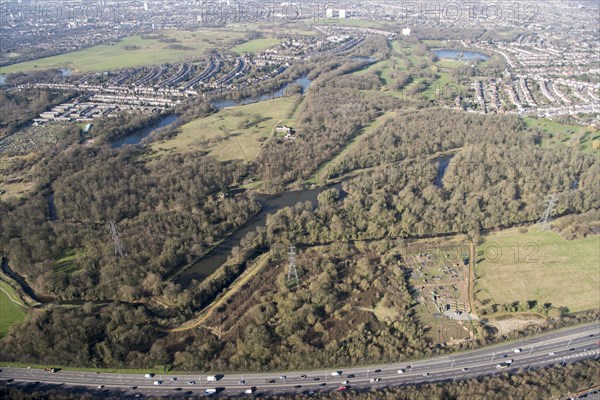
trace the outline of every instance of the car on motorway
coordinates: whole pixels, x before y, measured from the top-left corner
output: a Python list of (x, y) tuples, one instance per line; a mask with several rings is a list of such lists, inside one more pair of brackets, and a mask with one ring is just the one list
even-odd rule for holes
[(191, 385), (195, 385), (196, 383), (196, 381), (189, 381), (188, 384)]
[(347, 378), (353, 378), (356, 376), (353, 374), (349, 374), (348, 373)]
[(431, 373), (425, 372), (421, 375), (424, 376), (429, 376), (430, 374)]
[(301, 375), (300, 378), (305, 379), (307, 378), (307, 375)]
[(569, 350), (570, 352), (575, 351), (575, 348), (570, 348)]
[(463, 368), (462, 369), (463, 372), (467, 372), (468, 370), (469, 369), (465, 367)]
[(586, 347), (586, 349), (585, 347), (583, 351), (588, 351), (592, 348), (589, 347)]
[(380, 373), (381, 371), (381, 369), (378, 369), (374, 370), (374, 373)]
[(548, 353), (549, 356), (553, 356), (557, 353), (553, 352)]
[(285, 375), (281, 375), (279, 379), (283, 380), (287, 379), (287, 376)]
[(295, 385), (294, 388), (299, 389), (303, 386), (301, 385)]
[(516, 353), (521, 353), (522, 349), (520, 348), (516, 348), (518, 349), (514, 349), (513, 352)]
[(331, 376), (338, 376), (342, 375), (342, 371), (335, 371), (331, 373)]
[(156, 380), (158, 381), (154, 381), (153, 384), (156, 385), (162, 385), (163, 381), (161, 380)]
[(156, 375), (153, 373), (146, 373), (145, 376), (147, 378), (152, 378)]
[(341, 385), (345, 385), (349, 384), (349, 381), (346, 380), (341, 382), (343, 384)]
[(104, 385), (99, 385), (98, 384), (97, 389), (101, 389), (104, 388)]
[(206, 390), (205, 388), (204, 394), (207, 395), (213, 395), (217, 393), (217, 389), (215, 388), (207, 388)]
[(347, 386), (340, 386), (338, 389), (338, 391), (343, 391), (347, 390)]
[(371, 383), (378, 382), (379, 382), (381, 378), (371, 378), (370, 381)]
[(239, 384), (245, 384), (246, 381), (242, 379), (242, 380), (239, 381)]
[(326, 386), (327, 385), (324, 381), (322, 384), (321, 382), (319, 386)]
[(256, 387), (253, 387), (246, 389), (244, 393), (246, 394), (250, 394), (254, 393), (257, 389)]
[(267, 382), (269, 383), (275, 383), (275, 381), (276, 380), (272, 379)]
[(406, 372), (405, 371), (404, 369), (398, 369), (397, 372), (398, 374), (402, 374)]
[(130, 386), (129, 389), (132, 390), (136, 390), (137, 388), (137, 386)]
[(182, 391), (182, 388), (181, 387), (177, 387), (172, 390), (174, 391)]
[(507, 368), (508, 366), (508, 364), (506, 363), (500, 363), (502, 364), (498, 364), (496, 365), (496, 369), (500, 369)]
[(177, 381), (177, 377), (173, 377), (169, 380), (173, 381)]
[(314, 377), (313, 380), (316, 381), (320, 381), (320, 377)]

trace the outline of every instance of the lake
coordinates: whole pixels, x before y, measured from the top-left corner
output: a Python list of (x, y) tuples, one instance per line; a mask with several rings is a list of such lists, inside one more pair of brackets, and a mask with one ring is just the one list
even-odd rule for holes
[(486, 61), (491, 58), (487, 55), (482, 53), (470, 51), (465, 51), (445, 49), (439, 50), (432, 50), (439, 58), (451, 59), (464, 60), (473, 60), (477, 59), (479, 60)]

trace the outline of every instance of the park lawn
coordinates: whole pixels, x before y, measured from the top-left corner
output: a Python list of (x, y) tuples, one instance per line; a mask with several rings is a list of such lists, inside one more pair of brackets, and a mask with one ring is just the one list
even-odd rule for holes
[(468, 63), (464, 60), (459, 60), (447, 59), (443, 58), (445, 59), (439, 59), (439, 60), (435, 62), (435, 65), (441, 68), (455, 69), (462, 65), (466, 65)]
[(78, 258), (85, 254), (85, 249), (79, 250), (74, 249), (65, 252), (63, 257), (59, 259), (55, 262), (54, 268), (55, 272), (63, 272), (69, 274), (76, 272), (79, 268), (75, 265), (74, 261)]
[(232, 50), (238, 54), (251, 53), (259, 52), (269, 48), (277, 45), (283, 41), (282, 39), (270, 38), (264, 38), (260, 39), (255, 39), (234, 47)]
[[(293, 126), (293, 120), (289, 119), (289, 114), (295, 104), (286, 98), (277, 98), (256, 103), (226, 108), (205, 118), (196, 119), (182, 126), (176, 136), (165, 141), (160, 141), (152, 144), (151, 148), (156, 151), (161, 152), (181, 153), (197, 150), (206, 150), (211, 155), (222, 161), (237, 159), (252, 161), (259, 153), (261, 146), (261, 141), (273, 135), (275, 126), (287, 124)], [(253, 120), (254, 116), (260, 117), (257, 122), (244, 126), (244, 121)]]
[(0, 281), (0, 338), (4, 337), (8, 333), (10, 326), (23, 320), (26, 314), (22, 307), (16, 304), (15, 301), (21, 303), (16, 294), (10, 286), (4, 282)]
[(523, 120), (528, 127), (533, 129), (537, 129), (546, 133), (552, 134), (553, 138), (544, 138), (542, 141), (542, 147), (550, 147), (562, 143), (565, 145), (576, 147), (585, 152), (594, 152), (598, 151), (591, 148), (592, 141), (600, 140), (600, 129), (590, 126), (586, 127), (577, 125), (570, 125), (557, 122), (544, 118), (538, 118), (524, 117)]
[[(205, 50), (212, 48), (226, 48), (236, 39), (244, 38), (245, 33), (211, 29), (213, 30), (188, 31), (170, 30), (155, 32), (179, 41), (174, 43), (165, 43), (156, 38), (144, 39), (140, 36), (132, 36), (115, 43), (105, 44), (69, 53), (39, 59), (7, 66), (0, 68), (0, 74), (5, 74), (24, 71), (53, 68), (70, 68), (78, 72), (101, 71), (123, 68), (177, 62), (194, 57), (201, 56)], [(167, 47), (172, 44), (185, 46), (193, 48), (189, 50), (171, 49)], [(124, 46), (137, 46), (141, 48), (133, 50), (125, 50)]]
[(481, 300), (490, 299), (493, 304), (504, 304), (516, 301), (537, 300), (539, 304), (550, 303), (556, 307), (563, 306), (574, 312), (600, 308), (600, 235), (569, 241), (561, 238), (557, 233), (540, 231), (537, 227), (531, 227), (527, 233), (519, 233), (517, 228), (505, 230), (485, 237), (485, 242), (478, 247), (478, 258), (476, 288), (476, 296)]

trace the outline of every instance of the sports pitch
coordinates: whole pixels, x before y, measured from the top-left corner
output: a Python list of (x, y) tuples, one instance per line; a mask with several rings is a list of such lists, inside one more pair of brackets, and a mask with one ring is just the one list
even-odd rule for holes
[(517, 228), (502, 231), (485, 237), (485, 241), (478, 249), (478, 258), (476, 288), (476, 295), (479, 300), (491, 299), (492, 304), (504, 304), (516, 301), (536, 300), (539, 304), (550, 303), (556, 307), (565, 306), (572, 312), (600, 308), (600, 236), (596, 235), (588, 238), (569, 241), (562, 238), (555, 232), (542, 232), (535, 227), (523, 234), (518, 232)]

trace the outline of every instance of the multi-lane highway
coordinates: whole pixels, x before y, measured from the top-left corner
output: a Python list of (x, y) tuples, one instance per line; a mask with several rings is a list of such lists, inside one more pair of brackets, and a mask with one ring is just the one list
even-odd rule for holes
[[(598, 359), (600, 355), (600, 323), (596, 322), (547, 333), (517, 342), (507, 343), (441, 357), (358, 368), (340, 368), (336, 370), (303, 371), (251, 374), (223, 374), (213, 371), (220, 379), (216, 382), (209, 382), (207, 374), (158, 374), (150, 379), (141, 374), (129, 374), (82, 372), (62, 370), (54, 373), (32, 368), (1, 367), (0, 385), (33, 385), (46, 388), (50, 385), (59, 385), (65, 389), (74, 391), (91, 390), (120, 397), (165, 396), (173, 397), (194, 395), (205, 396), (205, 389), (217, 389), (217, 396), (243, 395), (248, 388), (256, 387), (254, 395), (304, 393), (338, 390), (342, 387), (357, 389), (377, 388), (429, 382), (450, 381), (509, 372), (513, 373), (553, 365), (564, 365), (584, 359)], [(162, 384), (153, 384), (160, 380)]]

